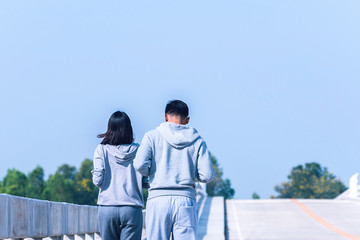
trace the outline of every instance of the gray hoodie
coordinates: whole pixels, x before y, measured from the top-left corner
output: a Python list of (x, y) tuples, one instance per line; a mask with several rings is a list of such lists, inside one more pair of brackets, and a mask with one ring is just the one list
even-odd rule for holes
[(99, 187), (98, 204), (101, 205), (126, 205), (143, 207), (142, 184), (142, 176), (133, 168), (133, 160), (136, 154), (139, 145), (135, 143), (130, 144), (120, 145), (117, 146), (111, 145), (103, 145), (99, 144), (95, 150), (93, 163), (95, 168), (92, 172), (94, 184)]
[(163, 122), (160, 126), (153, 130), (146, 133), (139, 148), (134, 161), (134, 167), (144, 176), (149, 176), (150, 185), (149, 192), (149, 199), (159, 196), (175, 195), (189, 197), (195, 199), (195, 178), (202, 182), (207, 182), (211, 181), (214, 175), (214, 171), (205, 141), (203, 140), (195, 129), (186, 125), (180, 125), (169, 122)]

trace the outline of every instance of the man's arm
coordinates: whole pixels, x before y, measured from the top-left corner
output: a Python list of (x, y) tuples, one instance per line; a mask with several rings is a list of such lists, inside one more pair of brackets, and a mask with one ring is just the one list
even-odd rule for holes
[(211, 181), (212, 181), (213, 177), (214, 177), (215, 171), (212, 164), (205, 141), (203, 141), (199, 148), (197, 166), (197, 177), (200, 182), (207, 183)]
[(134, 160), (134, 167), (140, 174), (144, 176), (148, 176), (149, 174), (149, 170), (151, 166), (152, 154), (152, 147), (150, 139), (147, 133), (146, 133), (143, 139), (139, 148), (138, 148), (136, 156)]

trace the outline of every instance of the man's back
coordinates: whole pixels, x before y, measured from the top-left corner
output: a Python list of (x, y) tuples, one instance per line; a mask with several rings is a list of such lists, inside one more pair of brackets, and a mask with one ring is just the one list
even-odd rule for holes
[(149, 176), (150, 185), (149, 194), (149, 198), (168, 195), (177, 195), (195, 198), (195, 180), (196, 178), (203, 182), (209, 182), (213, 176), (213, 169), (208, 153), (205, 141), (203, 140), (195, 129), (186, 125), (181, 125), (170, 122), (164, 122), (157, 128), (145, 134), (143, 141), (137, 153), (137, 157), (134, 161), (135, 166), (141, 174)]
[(197, 217), (195, 191), (195, 182), (196, 178), (202, 182), (207, 182), (211, 181), (214, 175), (214, 170), (209, 155), (206, 144), (194, 128), (188, 127), (189, 117), (189, 113), (187, 105), (183, 102), (179, 100), (172, 100), (166, 105), (165, 112), (165, 122), (155, 129), (145, 134), (134, 161), (134, 167), (144, 176), (149, 176), (149, 193), (146, 211), (146, 232), (148, 240), (165, 240), (169, 239), (172, 232), (173, 240), (195, 240), (197, 235)]

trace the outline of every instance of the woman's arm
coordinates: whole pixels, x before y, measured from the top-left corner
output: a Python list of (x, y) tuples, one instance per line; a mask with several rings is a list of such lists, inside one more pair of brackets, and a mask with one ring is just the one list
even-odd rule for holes
[(94, 169), (91, 171), (92, 175), (92, 179), (94, 184), (98, 187), (100, 188), (103, 182), (105, 171), (104, 158), (103, 149), (101, 145), (98, 145), (96, 149), (95, 150), (93, 162)]

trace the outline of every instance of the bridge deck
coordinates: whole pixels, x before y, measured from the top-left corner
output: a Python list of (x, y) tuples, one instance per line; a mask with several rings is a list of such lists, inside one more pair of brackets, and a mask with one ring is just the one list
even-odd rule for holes
[(228, 228), (227, 234), (229, 240), (326, 240), (345, 240), (347, 239), (360, 240), (360, 202), (347, 200), (227, 200), (226, 205)]
[[(227, 219), (227, 240), (344, 240), (348, 239), (360, 240), (360, 200), (236, 200), (227, 200), (224, 208), (224, 201), (222, 197), (204, 197), (201, 202), (198, 198), (199, 212), (198, 232), (199, 240), (219, 240), (224, 239), (224, 223)], [(97, 207), (51, 202), (12, 196), (5, 194), (0, 194), (0, 239), (18, 239), (22, 238), (45, 239), (101, 239), (97, 233)]]

